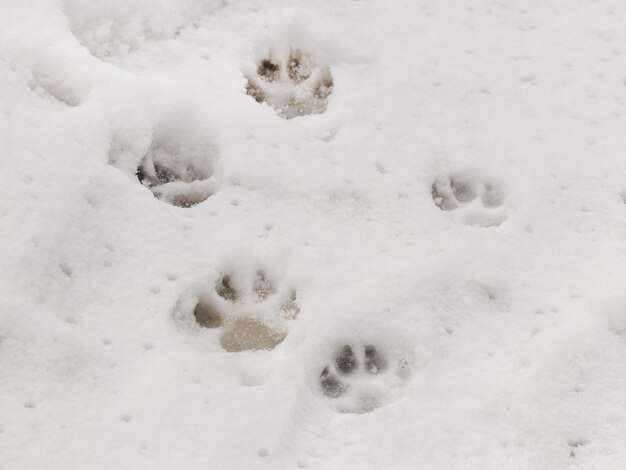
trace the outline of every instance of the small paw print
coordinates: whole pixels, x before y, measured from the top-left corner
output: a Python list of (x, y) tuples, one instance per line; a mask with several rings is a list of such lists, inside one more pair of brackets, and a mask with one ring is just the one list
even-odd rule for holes
[(303, 115), (323, 113), (326, 109), (328, 99), (332, 92), (333, 86), (333, 80), (329, 67), (318, 64), (311, 55), (299, 50), (289, 50), (288, 56), (282, 56), (276, 53), (270, 55), (259, 62), (254, 73), (248, 74), (247, 78), (246, 93), (260, 103), (266, 103), (274, 108), (281, 117), (288, 119)]
[(503, 204), (507, 196), (499, 183), (476, 172), (465, 171), (467, 172), (458, 172), (451, 175), (438, 177), (432, 185), (431, 194), (435, 205), (443, 211), (451, 212), (457, 220), (470, 225), (487, 227), (500, 225), (508, 218), (506, 209)]
[(323, 396), (336, 400), (338, 411), (362, 413), (370, 411), (380, 406), (387, 401), (391, 391), (401, 384), (408, 376), (408, 362), (404, 357), (394, 361), (388, 357), (376, 346), (371, 344), (363, 345), (344, 344), (335, 352), (332, 362), (323, 367), (319, 377), (319, 386)]
[(262, 270), (257, 270), (251, 277), (249, 272), (223, 274), (211, 288), (203, 287), (198, 289), (196, 295), (191, 297), (191, 301), (186, 297), (180, 300), (175, 312), (179, 320), (200, 328), (219, 332), (219, 344), (225, 351), (232, 352), (273, 349), (284, 340), (287, 335), (290, 321), (295, 319), (300, 312), (296, 290), (277, 284)]

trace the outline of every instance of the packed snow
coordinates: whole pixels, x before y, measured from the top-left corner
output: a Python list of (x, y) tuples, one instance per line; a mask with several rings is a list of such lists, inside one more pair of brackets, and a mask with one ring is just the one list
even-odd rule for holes
[(1, 0), (0, 5), (0, 468), (4, 470), (137, 469), (503, 470), (626, 469), (626, 3), (619, 0), (417, 0), (92, 0)]

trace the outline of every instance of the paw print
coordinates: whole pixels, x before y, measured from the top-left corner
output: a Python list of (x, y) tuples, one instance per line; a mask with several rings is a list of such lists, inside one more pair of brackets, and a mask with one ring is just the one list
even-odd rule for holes
[(217, 154), (216, 148), (208, 138), (206, 130), (196, 117), (193, 109), (174, 109), (156, 128), (148, 149), (136, 170), (136, 175), (141, 184), (148, 188), (158, 199), (173, 205), (186, 208), (203, 202), (214, 193), (214, 183), (212, 178)]
[(271, 54), (259, 62), (254, 73), (248, 74), (247, 78), (246, 93), (260, 103), (266, 103), (273, 107), (281, 117), (288, 119), (303, 115), (323, 113), (326, 109), (328, 99), (332, 92), (333, 86), (333, 80), (329, 67), (318, 65), (312, 56), (300, 50), (296, 49), (289, 51), (286, 56), (277, 53)]
[(296, 318), (300, 312), (295, 289), (279, 286), (262, 270), (257, 270), (251, 277), (248, 272), (229, 273), (223, 275), (209, 288), (200, 288), (192, 298), (192, 302), (185, 300), (178, 303), (177, 314), (184, 323), (193, 324), (197, 328), (219, 332), (219, 344), (225, 351), (234, 352), (273, 349), (284, 340), (287, 335), (290, 321)]
[(158, 142), (152, 146), (147, 154), (143, 159), (136, 172), (138, 180), (151, 191), (160, 200), (179, 207), (188, 208), (201, 203), (214, 193), (214, 186), (211, 179), (212, 169), (208, 160), (203, 159), (201, 155), (188, 154), (189, 149), (175, 142)]
[(362, 413), (367, 412), (379, 407), (386, 401), (393, 390), (408, 378), (408, 360), (404, 358), (393, 360), (382, 352), (379, 347), (371, 344), (364, 345), (360, 344), (345, 344), (336, 351), (331, 362), (322, 369), (319, 378), (319, 386), (322, 393), (325, 397), (335, 400), (339, 411)]
[(155, 197), (162, 201), (178, 207), (187, 208), (192, 207), (208, 199), (214, 192), (212, 183), (209, 179), (210, 175), (191, 165), (180, 166), (175, 164), (172, 160), (163, 162), (154, 159), (154, 155), (149, 154), (144, 159), (137, 170), (136, 175), (141, 184), (151, 190)]
[(443, 211), (449, 211), (454, 214), (455, 218), (469, 225), (488, 227), (500, 225), (508, 219), (505, 207), (503, 206), (506, 196), (500, 184), (495, 181), (476, 172), (465, 171), (455, 173), (449, 176), (438, 177), (432, 185), (431, 192), (434, 203)]

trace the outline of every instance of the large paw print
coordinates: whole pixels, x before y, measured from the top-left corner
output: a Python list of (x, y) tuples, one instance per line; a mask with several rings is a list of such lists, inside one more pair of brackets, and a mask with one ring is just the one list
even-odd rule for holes
[[(269, 278), (263, 270), (256, 270), (252, 276), (248, 276), (249, 273), (231, 273), (222, 275), (212, 287), (200, 289), (195, 297), (195, 301), (185, 307), (194, 324), (203, 329), (219, 331), (219, 344), (225, 351), (232, 352), (273, 349), (286, 338), (289, 327), (289, 322), (297, 317), (300, 311), (297, 299), (297, 293), (295, 289), (283, 286), (279, 287)], [(179, 307), (178, 313), (182, 314)]]
[(169, 111), (154, 128), (148, 120), (139, 118), (120, 124), (114, 133), (109, 151), (109, 163), (127, 173), (132, 174), (160, 200), (179, 207), (191, 207), (205, 200), (215, 192), (215, 185), (213, 175), (218, 153), (201, 115), (197, 109), (192, 106), (182, 105)]
[(494, 180), (472, 171), (456, 172), (449, 176), (438, 177), (432, 185), (431, 194), (434, 202), (442, 211), (450, 211), (456, 219), (469, 225), (488, 227), (502, 224), (507, 218), (507, 211), (503, 205), (506, 196), (501, 186)]
[(137, 170), (136, 175), (140, 182), (150, 190), (160, 200), (179, 207), (188, 208), (201, 203), (213, 194), (214, 186), (210, 178), (212, 174), (210, 167), (199, 162), (194, 162), (194, 159), (187, 159), (185, 155), (181, 155), (180, 148), (164, 146), (152, 148), (149, 153), (145, 156)]
[(266, 103), (273, 107), (281, 117), (288, 119), (303, 115), (323, 113), (326, 109), (328, 100), (333, 88), (333, 79), (329, 67), (317, 64), (311, 55), (297, 49), (289, 51), (286, 56), (274, 53), (263, 59), (258, 63), (255, 72), (247, 75), (246, 93), (260, 103)]
[(408, 378), (408, 360), (404, 358), (389, 357), (373, 344), (359, 344), (345, 344), (336, 351), (331, 362), (322, 368), (319, 378), (319, 386), (323, 395), (334, 400), (338, 411), (362, 413), (370, 411), (385, 403), (393, 390)]
[(159, 199), (175, 206), (187, 208), (203, 202), (214, 193), (214, 186), (212, 178), (214, 161), (216, 154), (215, 148), (205, 137), (206, 133), (178, 122), (166, 122), (156, 129), (151, 145), (136, 171), (137, 178), (145, 186)]

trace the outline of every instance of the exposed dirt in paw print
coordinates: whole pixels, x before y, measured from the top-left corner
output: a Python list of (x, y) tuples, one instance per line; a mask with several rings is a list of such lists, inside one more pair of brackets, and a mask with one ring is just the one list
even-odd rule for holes
[(231, 352), (236, 352), (250, 350), (272, 350), (286, 338), (286, 332), (276, 330), (259, 320), (251, 318), (240, 318), (229, 324), (224, 330), (220, 338), (220, 343), (224, 350)]
[(365, 366), (367, 370), (370, 374), (377, 374), (384, 371), (386, 366), (386, 362), (384, 358), (378, 351), (375, 346), (371, 345), (365, 345)]
[(330, 374), (330, 370), (327, 365), (322, 371), (320, 377), (320, 385), (323, 393), (328, 397), (334, 398), (338, 398), (346, 392), (348, 388), (342, 384), (336, 376)]
[(266, 103), (274, 108), (281, 117), (288, 119), (303, 115), (323, 113), (326, 109), (328, 99), (332, 92), (333, 86), (333, 79), (329, 67), (319, 64), (310, 54), (298, 49), (291, 49), (287, 55), (271, 54), (258, 62), (255, 72), (247, 75), (246, 93), (260, 103)]
[(323, 395), (328, 398), (333, 399), (337, 409), (342, 412), (364, 413), (379, 407), (386, 402), (391, 391), (402, 383), (408, 376), (408, 361), (404, 358), (390, 358), (375, 344), (345, 344), (336, 350), (329, 364), (324, 366), (319, 376), (319, 387)]
[(274, 62), (270, 59), (265, 59), (260, 62), (257, 68), (257, 73), (261, 78), (267, 82), (274, 82), (280, 78), (280, 68), (278, 64)]
[[(225, 351), (235, 352), (273, 349), (284, 340), (288, 333), (290, 321), (296, 318), (300, 312), (296, 290), (279, 284), (263, 270), (256, 270), (250, 277), (250, 273), (227, 273), (218, 278), (212, 286), (206, 286), (197, 290), (193, 304), (182, 298), (174, 312), (184, 323), (190, 323), (200, 329), (214, 330), (219, 332), (219, 344)], [(191, 315), (184, 310), (191, 311)]]
[(193, 314), (196, 320), (199, 325), (205, 328), (217, 328), (223, 325), (223, 319), (222, 315), (219, 311), (209, 304), (205, 303), (199, 300), (194, 309)]
[(228, 301), (235, 302), (238, 300), (239, 296), (232, 286), (231, 279), (230, 275), (226, 275), (221, 278), (220, 282), (216, 286), (216, 291), (218, 295)]
[(431, 194), (435, 205), (443, 211), (454, 213), (454, 218), (469, 225), (488, 227), (500, 225), (507, 220), (507, 212), (504, 206), (506, 195), (502, 187), (498, 182), (475, 171), (466, 171), (452, 174), (448, 176), (439, 177), (432, 183)]
[(338, 372), (342, 375), (350, 375), (357, 369), (358, 365), (357, 361), (352, 350), (351, 346), (345, 345), (337, 357), (335, 361), (335, 367)]

